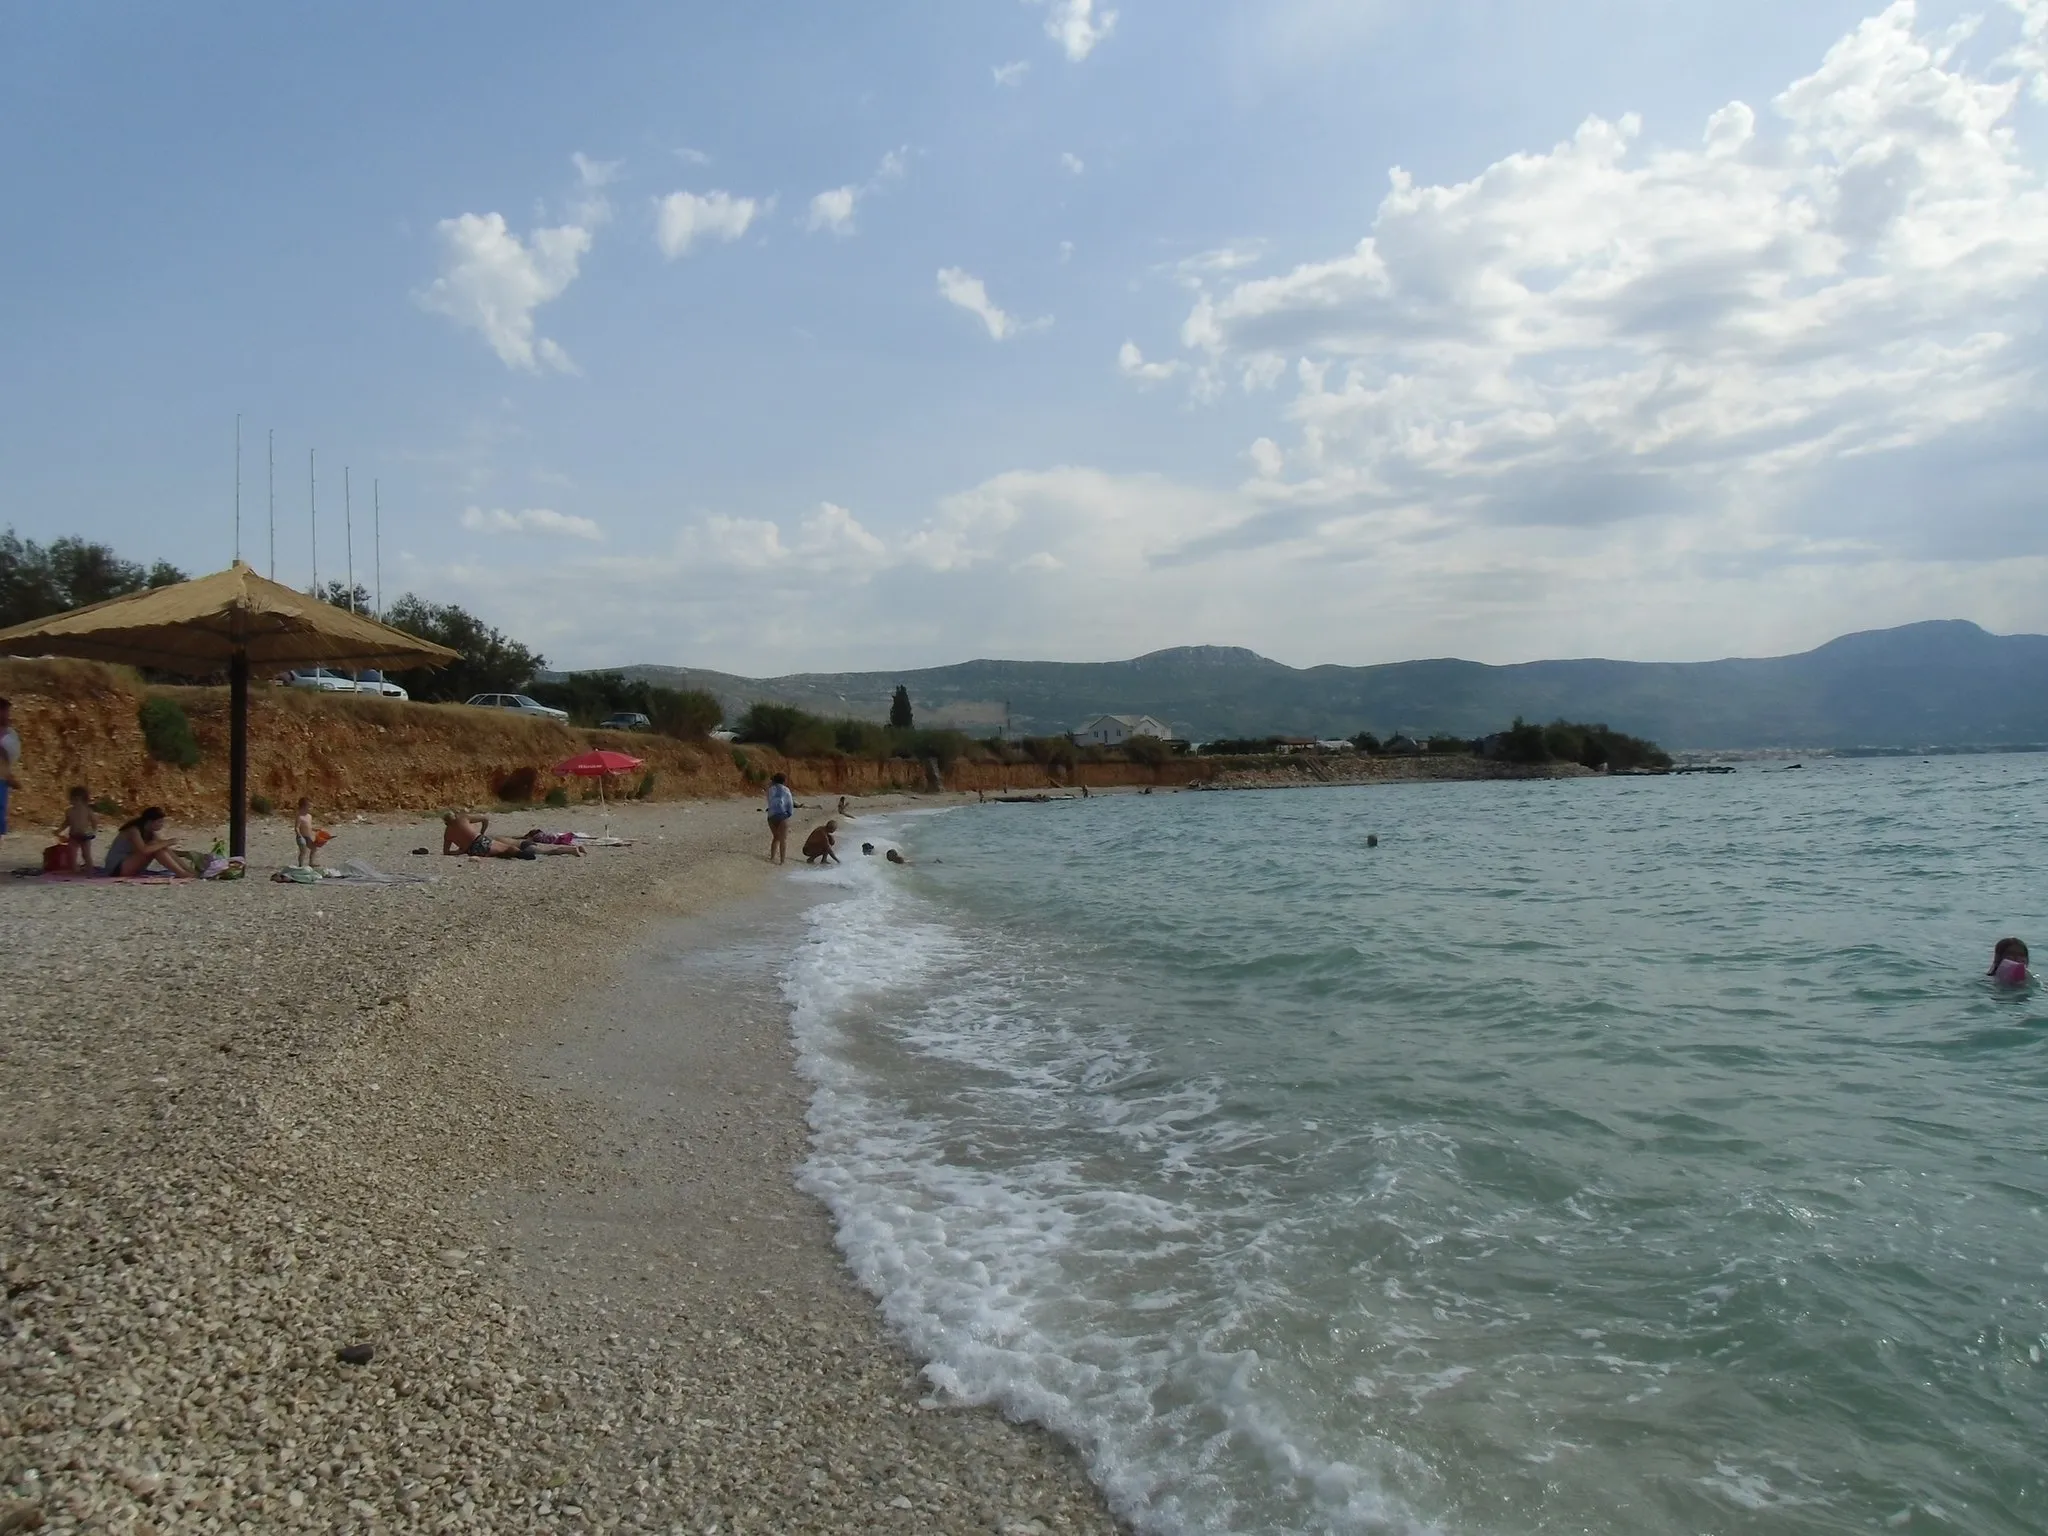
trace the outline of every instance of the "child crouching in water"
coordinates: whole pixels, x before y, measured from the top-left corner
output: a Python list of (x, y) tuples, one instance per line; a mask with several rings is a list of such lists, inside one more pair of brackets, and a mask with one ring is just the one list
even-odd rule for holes
[(2025, 986), (2030, 978), (2028, 963), (2030, 957), (2027, 945), (2019, 938), (2009, 937), (1998, 941), (1994, 948), (1993, 963), (1988, 975), (1998, 985), (2016, 988)]
[(74, 871), (88, 875), (94, 870), (93, 845), (97, 831), (97, 819), (87, 787), (75, 786), (69, 791), (69, 803), (62, 832), (68, 839)]

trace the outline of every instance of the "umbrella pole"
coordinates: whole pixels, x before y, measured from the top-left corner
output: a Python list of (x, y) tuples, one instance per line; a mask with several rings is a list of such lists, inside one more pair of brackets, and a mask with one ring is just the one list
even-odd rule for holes
[(238, 649), (232, 659), (230, 671), (230, 691), (229, 852), (231, 856), (246, 857), (247, 783), (249, 677), (249, 663), (246, 649)]

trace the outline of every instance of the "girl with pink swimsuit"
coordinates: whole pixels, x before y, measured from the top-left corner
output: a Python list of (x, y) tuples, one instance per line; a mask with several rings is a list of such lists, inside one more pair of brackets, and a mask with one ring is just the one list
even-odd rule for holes
[(2017, 938), (2008, 937), (1998, 941), (1994, 948), (1993, 963), (1988, 975), (1997, 985), (2014, 988), (2025, 986), (2031, 977), (2028, 966), (2029, 952), (2025, 943)]

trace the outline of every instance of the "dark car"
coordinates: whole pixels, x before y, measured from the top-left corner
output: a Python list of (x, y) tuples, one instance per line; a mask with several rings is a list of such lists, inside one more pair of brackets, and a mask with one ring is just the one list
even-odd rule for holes
[(651, 721), (646, 714), (634, 712), (618, 712), (607, 717), (599, 723), (599, 729), (627, 731), (645, 731), (651, 729)]

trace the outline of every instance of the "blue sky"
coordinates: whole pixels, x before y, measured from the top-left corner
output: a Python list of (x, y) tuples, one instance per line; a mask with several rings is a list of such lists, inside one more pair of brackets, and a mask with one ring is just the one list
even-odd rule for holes
[(1434, 655), (1683, 658), (1796, 650), (1850, 628), (1962, 615), (2002, 630), (2048, 629), (2040, 364), (2048, 224), (2040, 145), (2048, 86), (2048, 0), (1905, 4), (1708, 0), (926, 0), (924, 4), (611, 7), (12, 6), (0, 18), (0, 173), (14, 217), (0, 251), (0, 522), (38, 539), (77, 532), (202, 570), (230, 555), (234, 415), (243, 414), (243, 553), (265, 567), (265, 432), (275, 432), (280, 579), (309, 580), (307, 448), (318, 448), (322, 578), (343, 573), (342, 468), (351, 476), (358, 578), (368, 578), (370, 482), (383, 500), (383, 586), (467, 604), (570, 666), (662, 660), (754, 672), (930, 664), (984, 654), (1093, 660), (1182, 643), (1242, 643), (1298, 665)]

